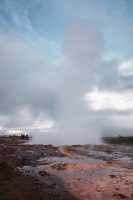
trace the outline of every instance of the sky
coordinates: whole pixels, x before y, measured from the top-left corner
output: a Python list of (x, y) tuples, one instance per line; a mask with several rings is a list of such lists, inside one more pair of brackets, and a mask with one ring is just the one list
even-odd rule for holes
[(132, 0), (51, 0), (0, 0), (0, 127), (49, 127), (49, 134), (37, 133), (33, 133), (35, 143), (46, 142), (56, 144), (98, 143), (100, 137), (104, 135), (130, 134), (133, 129), (133, 53), (133, 16), (132, 12), (133, 8), (133, 4)]

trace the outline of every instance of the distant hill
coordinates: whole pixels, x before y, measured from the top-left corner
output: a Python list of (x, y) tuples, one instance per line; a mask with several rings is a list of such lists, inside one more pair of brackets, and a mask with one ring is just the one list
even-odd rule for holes
[(102, 141), (105, 143), (112, 144), (133, 144), (133, 136), (122, 136), (120, 135), (117, 137), (118, 136), (114, 137), (102, 137)]

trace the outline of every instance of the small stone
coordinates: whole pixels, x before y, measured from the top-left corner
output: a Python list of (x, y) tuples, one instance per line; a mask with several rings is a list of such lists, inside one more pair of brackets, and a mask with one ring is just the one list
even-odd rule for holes
[(115, 178), (117, 176), (113, 174), (108, 175), (112, 178)]
[(118, 194), (114, 194), (114, 196), (122, 199), (127, 199), (129, 197), (123, 194), (119, 193)]
[(50, 174), (45, 171), (39, 171), (39, 175), (42, 176), (50, 176), (48, 175)]

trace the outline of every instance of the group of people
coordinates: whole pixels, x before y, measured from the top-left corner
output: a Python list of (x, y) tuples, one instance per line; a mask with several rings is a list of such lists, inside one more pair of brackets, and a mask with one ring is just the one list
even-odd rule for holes
[(24, 140), (28, 140), (29, 138), (30, 137), (26, 134), (21, 134), (21, 139)]

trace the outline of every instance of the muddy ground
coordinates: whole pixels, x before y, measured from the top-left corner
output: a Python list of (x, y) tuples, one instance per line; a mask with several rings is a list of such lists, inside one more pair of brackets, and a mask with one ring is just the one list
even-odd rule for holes
[(55, 199), (64, 200), (113, 200), (122, 199), (133, 200), (133, 146), (129, 145), (80, 145), (57, 147), (50, 145), (28, 145), (18, 137), (0, 137), (0, 200), (57, 200)]

